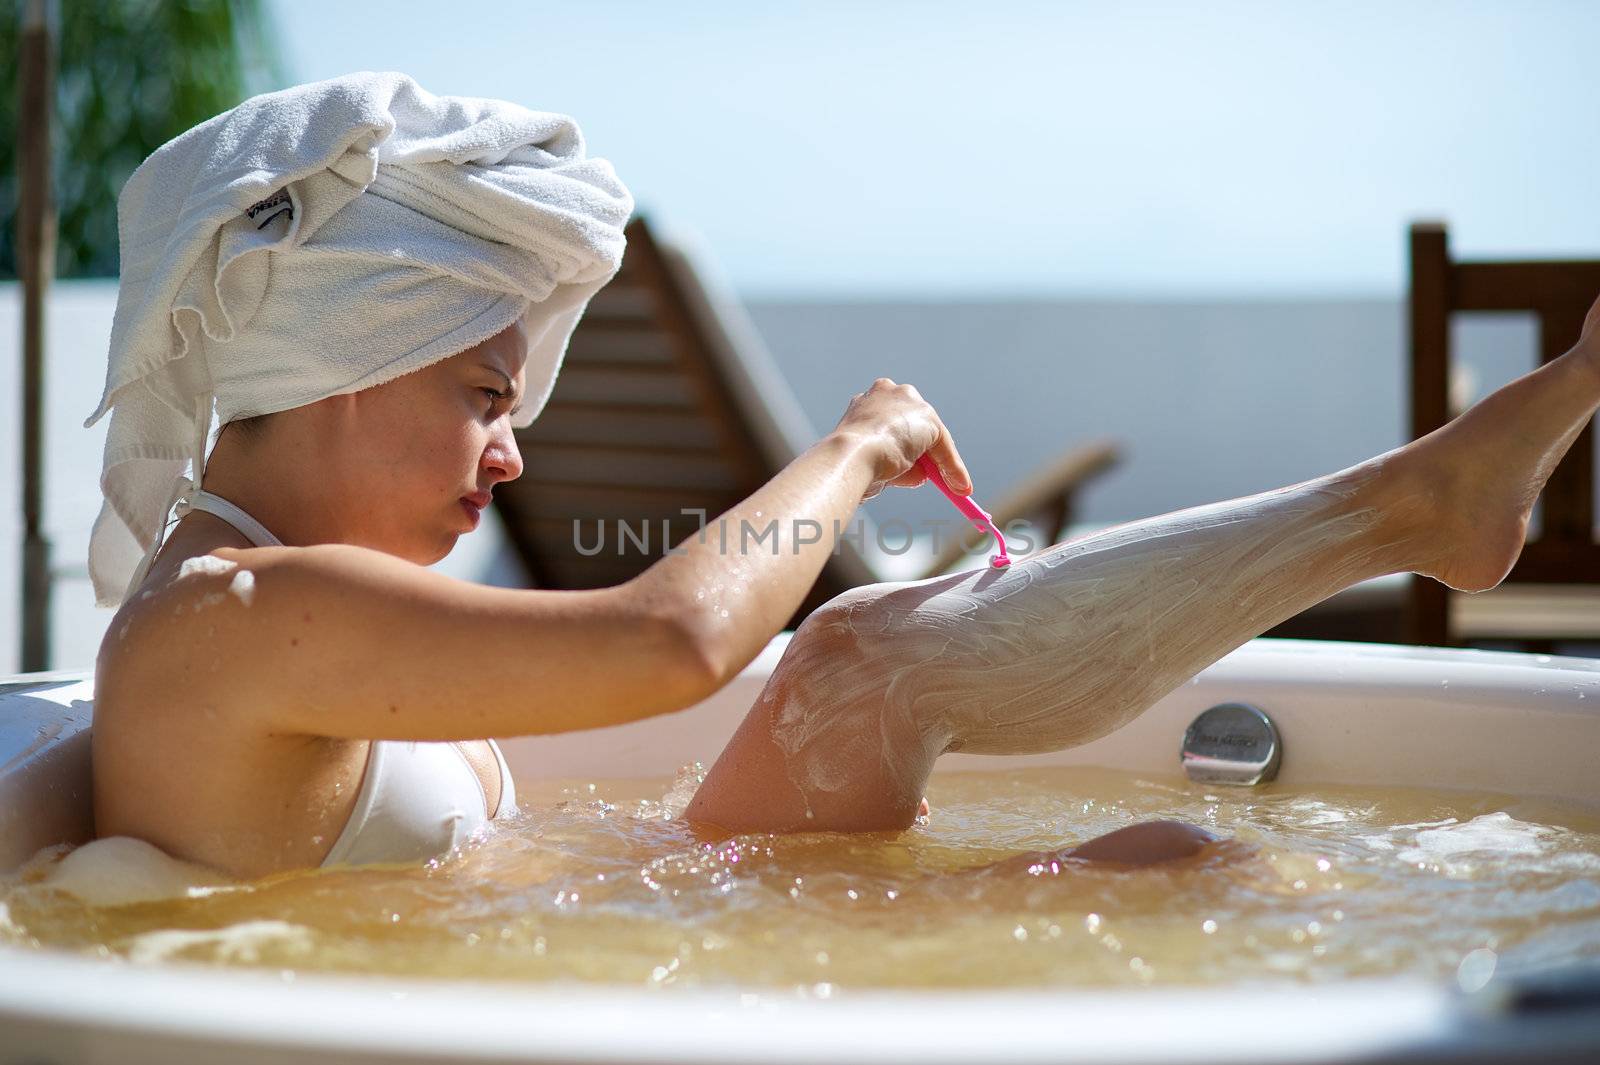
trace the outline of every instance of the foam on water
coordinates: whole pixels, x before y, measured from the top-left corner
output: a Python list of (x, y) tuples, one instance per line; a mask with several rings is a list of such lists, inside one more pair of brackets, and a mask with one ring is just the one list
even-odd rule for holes
[(277, 950), (306, 951), (311, 948), (312, 934), (309, 929), (275, 920), (257, 920), (219, 929), (200, 931), (161, 930), (132, 937), (125, 948), (129, 960), (140, 964), (177, 958), (191, 952), (198, 952), (222, 962), (249, 964), (261, 961), (264, 949), (271, 947)]
[(1515, 857), (1519, 867), (1544, 871), (1567, 869), (1600, 873), (1600, 855), (1569, 850), (1562, 846), (1568, 835), (1563, 829), (1518, 820), (1504, 811), (1478, 815), (1465, 823), (1457, 823), (1453, 819), (1416, 831), (1409, 844), (1398, 848), (1394, 854), (1401, 861), (1431, 865), (1450, 876), (1467, 876), (1484, 867), (1502, 863), (1504, 859)]
[(175, 898), (198, 898), (232, 886), (236, 883), (206, 868), (174, 859), (146, 841), (125, 837), (109, 837), (78, 847), (51, 863), (48, 854), (31, 862), (24, 872), (43, 869), (44, 875), (37, 882), (40, 886), (69, 894), (87, 905), (104, 908)]

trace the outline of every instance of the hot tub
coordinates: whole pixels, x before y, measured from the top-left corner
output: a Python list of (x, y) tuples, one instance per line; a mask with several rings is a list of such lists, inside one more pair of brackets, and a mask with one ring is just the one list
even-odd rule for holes
[[(627, 987), (519, 986), (267, 973), (180, 965), (137, 966), (47, 952), (0, 949), (0, 1062), (260, 1062), (292, 1059), (307, 1062), (850, 1062), (1101, 1061), (1600, 1061), (1600, 988), (1590, 971), (1499, 977), (1472, 994), (1439, 982), (1399, 978), (1277, 989), (978, 992), (857, 992), (829, 1002), (729, 990), (661, 993)], [(1258, 639), (1219, 661), (1124, 728), (1082, 748), (1022, 758), (947, 755), (936, 772), (1077, 764), (1176, 776), (1182, 737), (1199, 713), (1222, 703), (1247, 703), (1271, 717), (1283, 741), (1279, 780), (1291, 784), (1397, 784), (1551, 798), (1600, 809), (1600, 661), (1517, 654)], [(82, 672), (0, 678), (0, 868), (12, 869), (44, 846), (90, 836), (89, 743), (94, 680)], [(681, 764), (713, 758), (758, 693), (787, 644), (784, 633), (726, 689), (689, 711), (613, 729), (501, 742), (518, 779), (669, 777)]]

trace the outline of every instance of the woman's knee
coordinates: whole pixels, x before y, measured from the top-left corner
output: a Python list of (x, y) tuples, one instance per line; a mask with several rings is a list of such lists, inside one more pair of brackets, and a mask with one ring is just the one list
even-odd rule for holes
[(1152, 820), (1131, 825), (1095, 838), (1064, 853), (1068, 857), (1133, 865), (1145, 865), (1191, 857), (1220, 837), (1198, 826), (1175, 820)]
[(892, 630), (891, 620), (882, 604), (882, 595), (874, 590), (884, 586), (870, 585), (848, 590), (834, 597), (810, 613), (794, 633), (785, 656), (789, 670), (801, 669), (809, 673), (818, 670), (833, 672), (871, 657), (882, 648), (884, 639)]

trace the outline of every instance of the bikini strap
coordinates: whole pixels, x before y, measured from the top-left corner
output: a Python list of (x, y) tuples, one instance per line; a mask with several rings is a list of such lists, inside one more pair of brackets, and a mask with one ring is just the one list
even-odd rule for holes
[(488, 743), (497, 760), (501, 775), (500, 800), (495, 811), (491, 815), (491, 819), (514, 816), (520, 812), (517, 805), (516, 790), (509, 765), (498, 743), (493, 739), (489, 739)]
[(193, 493), (188, 499), (180, 502), (180, 511), (191, 509), (203, 510), (231, 524), (257, 547), (268, 546), (285, 546), (259, 522), (233, 503), (215, 494), (202, 489)]

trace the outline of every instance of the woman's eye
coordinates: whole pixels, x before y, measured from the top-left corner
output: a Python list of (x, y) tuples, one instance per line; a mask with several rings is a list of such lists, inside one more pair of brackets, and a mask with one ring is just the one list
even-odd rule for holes
[(506, 398), (506, 394), (499, 390), (485, 387), (478, 390), (491, 397), (491, 410), (495, 401), (498, 401)]

